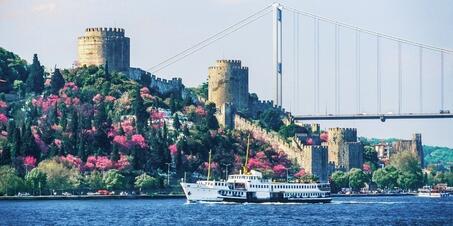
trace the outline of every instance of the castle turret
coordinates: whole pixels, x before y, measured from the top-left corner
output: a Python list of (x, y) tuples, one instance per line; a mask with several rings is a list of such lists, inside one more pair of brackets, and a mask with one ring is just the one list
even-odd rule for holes
[(352, 168), (362, 168), (363, 160), (363, 145), (357, 141), (357, 130), (354, 128), (330, 128), (328, 131), (328, 161), (334, 164), (336, 169), (341, 170), (348, 171)]
[(125, 33), (124, 29), (118, 28), (86, 28), (84, 36), (78, 37), (78, 65), (81, 66), (97, 65), (97, 66), (105, 64), (108, 60), (109, 68), (113, 71), (121, 71), (128, 72), (130, 65), (130, 41), (128, 37), (125, 37)]
[(226, 103), (232, 104), (238, 111), (245, 110), (248, 106), (248, 67), (242, 67), (240, 60), (217, 60), (215, 66), (209, 67), (208, 74), (208, 100), (216, 104), (217, 108), (221, 108)]

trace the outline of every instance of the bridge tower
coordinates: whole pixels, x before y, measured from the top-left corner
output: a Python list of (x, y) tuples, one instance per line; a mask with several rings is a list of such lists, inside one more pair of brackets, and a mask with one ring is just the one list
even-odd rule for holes
[(282, 9), (283, 9), (282, 5), (278, 3), (275, 3), (272, 5), (273, 9), (273, 51), (274, 71), (276, 78), (276, 91), (275, 102), (277, 106), (282, 106)]

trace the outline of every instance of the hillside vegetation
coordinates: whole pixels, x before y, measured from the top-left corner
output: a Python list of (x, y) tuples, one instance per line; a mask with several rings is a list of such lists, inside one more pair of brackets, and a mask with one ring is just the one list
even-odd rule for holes
[[(210, 166), (213, 178), (224, 178), (227, 166), (229, 172), (237, 172), (243, 166), (248, 132), (221, 129), (214, 115), (216, 110), (214, 104), (193, 103), (191, 98), (182, 98), (180, 93), (160, 93), (145, 86), (141, 80), (137, 81), (131, 80), (125, 74), (108, 71), (108, 66), (104, 67), (91, 66), (73, 69), (56, 69), (47, 75), (36, 54), (31, 65), (12, 53), (0, 48), (0, 58), (1, 66), (0, 77), (4, 83), (0, 98), (0, 166), (0, 195), (6, 193), (13, 194), (19, 191), (41, 192), (48, 193), (52, 190), (79, 189), (150, 189), (168, 187), (164, 180), (169, 170), (172, 184), (186, 175), (189, 180), (205, 176), (207, 171), (209, 151), (212, 150), (212, 162)], [(285, 177), (287, 168), (292, 175), (300, 170), (288, 160), (286, 155), (260, 140), (251, 136), (251, 158), (247, 166), (251, 169), (259, 169), (270, 177)], [(205, 94), (203, 85), (199, 92)]]

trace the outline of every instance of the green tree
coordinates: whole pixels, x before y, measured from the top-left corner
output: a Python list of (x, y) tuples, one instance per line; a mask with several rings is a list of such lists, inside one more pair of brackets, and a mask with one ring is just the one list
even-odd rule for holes
[(125, 177), (117, 170), (113, 169), (111, 170), (110, 170), (106, 173), (105, 174), (103, 178), (103, 182), (105, 186), (107, 189), (112, 190), (123, 189), (125, 185)]
[(294, 136), (298, 127), (296, 124), (293, 123), (289, 125), (283, 125), (279, 130), (279, 134), (283, 137), (287, 138), (292, 137)]
[(395, 167), (390, 165), (391, 166), (386, 166), (385, 168), (376, 170), (373, 174), (372, 179), (378, 186), (379, 188), (386, 189), (391, 189), (395, 188), (398, 184), (398, 171)]
[(281, 118), (281, 114), (279, 110), (272, 108), (271, 108), (267, 110), (260, 115), (260, 119), (259, 121), (260, 125), (266, 128), (271, 130), (278, 131), (279, 129), (283, 124)]
[(59, 69), (57, 67), (54, 72), (51, 78), (51, 93), (55, 95), (58, 95), (59, 90), (64, 87), (65, 81)]
[(80, 174), (78, 169), (66, 167), (66, 166), (52, 159), (48, 159), (40, 162), (37, 168), (39, 170), (47, 175), (47, 184), (49, 189), (62, 190), (73, 189), (78, 187), (80, 183)]
[(71, 119), (69, 123), (68, 130), (72, 136), (72, 140), (71, 138), (69, 141), (70, 144), (68, 145), (70, 150), (67, 150), (68, 152), (72, 154), (76, 154), (77, 153), (79, 157), (84, 158), (83, 153), (80, 152), (80, 150), (78, 150), (79, 136), (79, 120), (78, 113), (76, 109), (73, 109), (71, 115)]
[(219, 124), (216, 117), (215, 116), (216, 111), (216, 107), (214, 103), (208, 103), (206, 106), (206, 110), (207, 114), (206, 118), (207, 126), (208, 129), (215, 130), (219, 128)]
[(180, 122), (178, 114), (175, 114), (173, 124), (174, 129), (177, 131), (179, 131), (179, 130), (181, 127), (181, 122)]
[(137, 86), (136, 89), (135, 96), (135, 100), (133, 104), (133, 107), (136, 118), (136, 123), (137, 133), (143, 134), (144, 132), (144, 130), (147, 124), (149, 115), (148, 114), (146, 111), (146, 107), (144, 106), (143, 99), (141, 96), (140, 91), (140, 86)]
[(11, 91), (12, 85), (15, 81), (23, 81), (26, 77), (28, 73), (27, 70), (27, 64), (25, 60), (23, 60), (15, 54), (4, 49), (0, 47), (0, 78), (3, 82), (0, 83), (0, 92), (7, 93)]
[(364, 151), (363, 156), (364, 162), (369, 162), (373, 164), (371, 164), (372, 168), (376, 168), (377, 167), (379, 163), (379, 159), (378, 158), (377, 153), (373, 146), (366, 145), (365, 147), (364, 145)]
[(16, 192), (23, 190), (24, 186), (24, 181), (17, 174), (14, 168), (12, 168), (8, 166), (0, 166), (0, 195), (4, 195), (5, 194), (10, 195), (14, 195), (18, 193)]
[(390, 164), (396, 168), (399, 172), (398, 183), (401, 188), (406, 189), (415, 190), (423, 185), (423, 175), (418, 158), (412, 153), (407, 151), (403, 151), (393, 156), (390, 160)]
[(140, 191), (154, 188), (158, 187), (159, 184), (157, 179), (148, 175), (145, 173), (144, 173), (136, 177), (135, 178), (135, 187), (140, 189)]
[(25, 179), (28, 186), (33, 190), (33, 194), (37, 194), (37, 192), (39, 192), (38, 194), (41, 195), (42, 191), (46, 186), (47, 179), (47, 175), (43, 172), (37, 168), (33, 168), (25, 177)]
[(15, 92), (20, 96), (18, 97), (24, 97), (25, 95), (25, 85), (23, 81), (19, 80), (15, 80), (13, 83), (13, 88)]
[(337, 171), (333, 173), (331, 177), (332, 185), (332, 192), (338, 193), (337, 192), (341, 191), (342, 188), (348, 188), (349, 186), (349, 178), (348, 174), (341, 171)]
[(365, 186), (365, 183), (368, 182), (368, 177), (361, 169), (353, 168), (349, 171), (348, 176), (349, 174), (349, 185), (354, 191), (358, 191)]
[(39, 61), (38, 58), (37, 54), (34, 54), (33, 58), (33, 62), (30, 68), (28, 77), (26, 81), (26, 91), (29, 92), (41, 93), (44, 89), (44, 70)]
[(86, 183), (90, 189), (96, 190), (99, 189), (105, 188), (103, 181), (103, 177), (101, 173), (97, 171), (92, 171), (86, 178)]
[(119, 148), (117, 143), (113, 143), (112, 147), (112, 151), (110, 156), (110, 160), (114, 161), (118, 161), (120, 156), (119, 155)]

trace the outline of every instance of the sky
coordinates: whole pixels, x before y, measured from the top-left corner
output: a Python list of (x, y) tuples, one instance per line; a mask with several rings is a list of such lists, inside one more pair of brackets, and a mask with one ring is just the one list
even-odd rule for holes
[[(195, 0), (191, 1), (85, 0), (72, 1), (58, 0), (0, 0), (0, 46), (15, 53), (30, 62), (34, 53), (38, 53), (41, 63), (48, 68), (59, 67), (70, 68), (77, 57), (77, 37), (82, 36), (86, 27), (120, 27), (126, 29), (126, 34), (131, 40), (131, 66), (148, 69), (198, 42), (273, 3), (267, 0)], [(286, 6), (370, 30), (446, 49), (453, 49), (453, 3), (449, 0), (426, 1), (422, 0), (383, 0), (379, 1), (363, 0), (290, 0), (279, 2)], [(314, 108), (314, 43), (313, 20), (304, 16), (295, 17), (292, 12), (283, 11), (283, 48), (284, 80), (283, 106), (295, 114), (335, 113), (334, 70), (334, 26), (320, 22), (320, 92), (319, 113)], [(274, 99), (274, 78), (272, 72), (272, 18), (270, 14), (159, 72), (158, 76), (164, 78), (181, 77), (186, 86), (196, 86), (207, 80), (207, 68), (215, 63), (216, 59), (241, 59), (244, 66), (249, 67), (249, 82), (250, 92), (257, 93), (261, 99)], [(345, 29), (339, 29), (339, 73), (340, 113), (357, 113), (357, 95), (360, 97), (360, 113), (377, 113), (376, 65), (376, 38), (361, 34), (360, 95), (356, 91), (355, 67), (355, 33)], [(381, 138), (392, 137), (409, 139), (414, 132), (422, 133), (424, 144), (453, 147), (453, 119), (430, 119), (432, 120), (366, 121), (320, 121), (322, 128), (339, 127), (356, 127), (360, 136)], [(382, 112), (398, 112), (397, 88), (398, 68), (397, 43), (381, 40)], [(418, 67), (418, 48), (402, 45), (402, 112), (420, 113)], [(423, 51), (423, 112), (438, 112), (440, 108), (440, 57), (438, 52)], [(444, 64), (445, 109), (453, 110), (453, 56), (446, 54)], [(296, 30), (294, 22), (297, 18), (299, 23)], [(300, 61), (295, 61), (297, 55)]]

